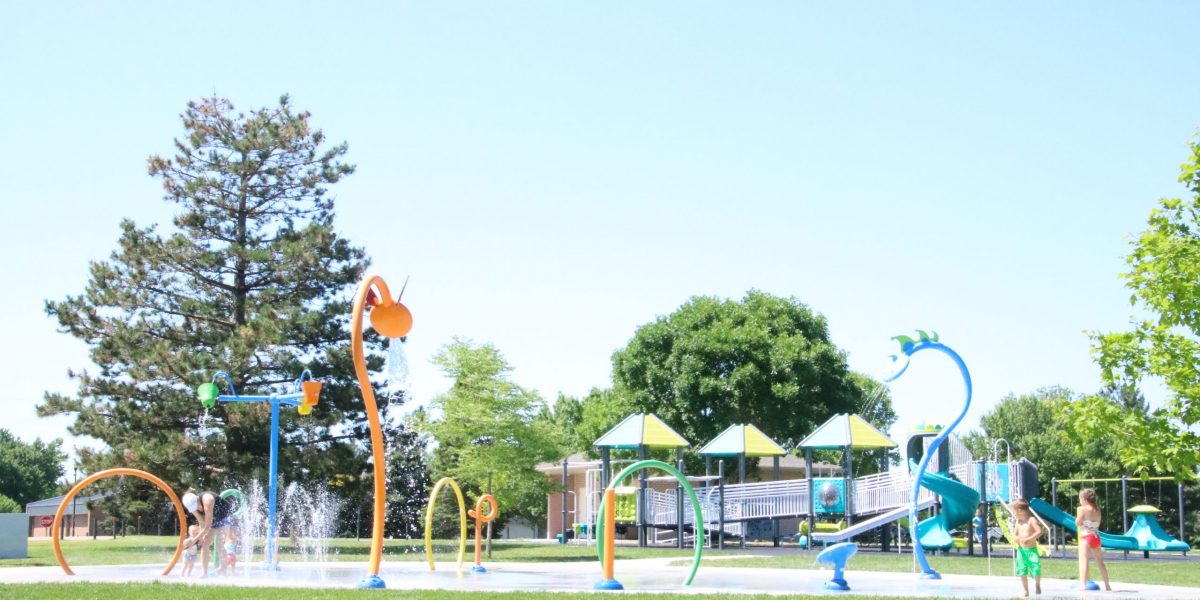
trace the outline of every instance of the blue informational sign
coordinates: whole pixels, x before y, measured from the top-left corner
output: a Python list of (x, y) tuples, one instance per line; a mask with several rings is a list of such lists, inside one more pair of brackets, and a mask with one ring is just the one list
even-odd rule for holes
[[(995, 502), (1002, 501), (1007, 503), (1011, 501), (1010, 493), (1011, 485), (1010, 466), (1006, 464), (987, 463), (987, 473), (986, 500), (989, 502)], [(981, 465), (976, 464), (977, 473), (978, 475)]]
[(814, 502), (816, 514), (844, 514), (846, 506), (845, 497), (845, 480), (840, 478), (814, 478), (813, 485), (815, 491)]

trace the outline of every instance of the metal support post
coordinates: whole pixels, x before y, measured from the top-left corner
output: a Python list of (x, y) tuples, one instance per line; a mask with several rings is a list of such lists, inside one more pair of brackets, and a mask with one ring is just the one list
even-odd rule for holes
[(276, 544), (277, 493), (278, 481), (278, 450), (280, 407), (278, 398), (271, 401), (271, 426), (269, 460), (269, 474), (268, 527), (266, 545), (266, 559), (264, 569), (277, 569)]
[[(677, 548), (681, 549), (684, 548), (683, 489), (682, 484), (677, 484), (676, 493), (676, 506), (677, 544)], [(677, 448), (676, 453), (676, 468), (680, 473), (684, 473), (684, 460), (682, 448)]]
[(724, 468), (724, 459), (718, 460), (718, 472), (719, 482), (718, 497), (719, 501), (718, 522), (718, 549), (723, 551), (724, 547), (725, 523), (725, 491)]
[(560, 529), (562, 543), (567, 543), (568, 539), (567, 509), (568, 489), (569, 485), (568, 462), (565, 458), (562, 462), (562, 476), (561, 511), (561, 531)]

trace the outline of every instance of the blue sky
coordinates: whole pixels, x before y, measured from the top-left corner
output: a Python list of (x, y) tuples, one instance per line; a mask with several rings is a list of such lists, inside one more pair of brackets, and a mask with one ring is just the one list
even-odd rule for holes
[[(33, 408), (44, 390), (71, 391), (66, 369), (88, 367), (84, 345), (56, 332), (41, 303), (83, 290), (88, 262), (112, 252), (121, 217), (166, 224), (172, 212), (144, 166), (150, 153), (169, 153), (186, 101), (215, 93), (246, 109), (269, 104), (285, 92), (335, 141), (346, 140), (359, 172), (335, 187), (339, 230), (368, 251), (376, 270), (395, 283), (412, 276), (406, 297), (417, 319), (408, 347), (419, 401), (446, 386), (427, 359), (454, 335), (495, 343), (515, 367), (514, 379), (551, 397), (610, 383), (610, 356), (642, 325), (699, 293), (739, 298), (750, 287), (797, 297), (828, 317), (835, 342), (849, 352), (851, 367), (871, 373), (894, 348), (889, 336), (918, 328), (935, 329), (964, 356), (975, 377), (976, 401), (968, 425), (1001, 396), (1057, 383), (1088, 392), (1100, 386), (1084, 330), (1121, 328), (1132, 310), (1119, 279), (1129, 235), (1139, 230), (1157, 198), (1182, 195), (1177, 169), (1200, 122), (1200, 57), (1193, 45), (1200, 7), (1185, 3), (519, 3), (125, 3), (109, 6), (44, 2), (0, 6), (0, 169), (5, 223), (0, 361), (8, 371), (6, 425), (24, 438), (65, 436), (66, 419), (36, 419)], [(924, 354), (893, 390), (903, 423), (950, 420), (959, 405), (960, 384), (948, 360)]]

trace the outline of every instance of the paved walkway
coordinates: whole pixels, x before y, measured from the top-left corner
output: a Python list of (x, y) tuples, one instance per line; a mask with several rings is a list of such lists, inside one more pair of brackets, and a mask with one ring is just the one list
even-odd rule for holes
[[(0, 583), (93, 581), (102, 582), (157, 581), (195, 585), (257, 586), (322, 588), (352, 587), (365, 572), (363, 563), (334, 562), (330, 563), (283, 563), (279, 572), (267, 572), (254, 567), (240, 567), (236, 576), (184, 580), (177, 576), (159, 577), (162, 566), (75, 566), (76, 576), (67, 576), (59, 567), (26, 567), (0, 568)], [(430, 573), (424, 562), (386, 562), (381, 574), (390, 589), (447, 589), (467, 591), (588, 591), (600, 576), (595, 562), (538, 563), (494, 563), (485, 574), (470, 573), (468, 564), (460, 574), (453, 563), (439, 563), (437, 572)], [(791, 569), (701, 568), (691, 588), (682, 587), (688, 568), (668, 565), (679, 558), (620, 560), (615, 573), (627, 590), (663, 593), (753, 593), (777, 595), (840, 595), (823, 589), (823, 583), (829, 579), (832, 571)], [(845, 575), (854, 593), (899, 597), (1008, 598), (1019, 595), (1020, 585), (1016, 578), (948, 574), (940, 581), (924, 581), (911, 574), (855, 571), (851, 567)], [(1073, 580), (1043, 580), (1043, 598), (1055, 598), (1200, 599), (1200, 588), (1114, 583), (1114, 592), (1091, 592), (1084, 595), (1072, 589)]]

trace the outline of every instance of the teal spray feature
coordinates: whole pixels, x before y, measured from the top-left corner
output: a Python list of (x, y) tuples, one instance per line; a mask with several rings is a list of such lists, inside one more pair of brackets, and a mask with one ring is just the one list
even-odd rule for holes
[(961, 357), (953, 350), (940, 342), (936, 331), (931, 335), (918, 329), (918, 340), (902, 335), (892, 337), (901, 345), (901, 354), (890, 356), (894, 364), (894, 373), (885, 378), (885, 382), (894, 381), (904, 374), (908, 368), (911, 356), (922, 350), (937, 350), (951, 358), (958, 367), (963, 378), (965, 389), (965, 399), (962, 410), (951, 424), (943, 429), (931, 443), (920, 462), (915, 476), (910, 513), (910, 533), (913, 540), (913, 552), (922, 569), (921, 577), (925, 579), (940, 579), (941, 575), (928, 564), (918, 530), (918, 513), (917, 509), (921, 485), (931, 458), (968, 413), (972, 396), (972, 384), (969, 372)]

